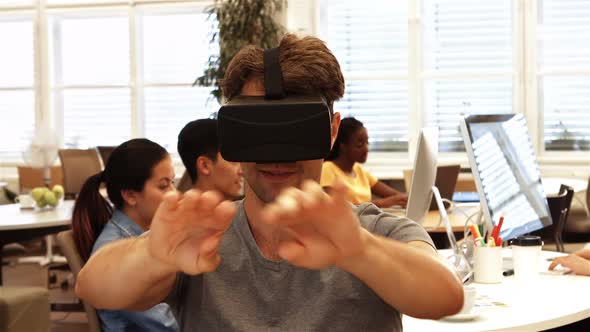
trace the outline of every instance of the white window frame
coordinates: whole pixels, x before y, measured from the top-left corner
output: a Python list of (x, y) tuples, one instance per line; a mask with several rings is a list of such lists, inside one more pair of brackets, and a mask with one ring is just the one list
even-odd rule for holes
[(545, 151), (544, 126), (543, 95), (539, 88), (539, 81), (545, 76), (561, 75), (584, 76), (590, 76), (590, 71), (569, 70), (549, 71), (540, 71), (538, 65), (537, 29), (538, 19), (537, 21), (538, 0), (519, 0), (524, 8), (524, 27), (525, 31), (524, 36), (531, 36), (526, 39), (524, 59), (525, 62), (526, 82), (524, 87), (526, 98), (525, 116), (526, 115), (529, 128), (539, 163), (545, 166), (549, 169), (558, 169), (563, 168), (565, 163), (569, 166), (580, 169), (584, 167), (587, 171), (573, 169), (567, 173), (572, 176), (587, 176), (590, 164), (589, 151)]
[[(547, 173), (558, 174), (565, 176), (588, 176), (590, 163), (587, 151), (544, 151), (543, 114), (541, 107), (542, 94), (538, 89), (538, 81), (543, 75), (566, 74), (589, 75), (590, 72), (570, 72), (548, 73), (538, 72), (536, 31), (537, 21), (537, 0), (515, 0), (513, 4), (513, 29), (512, 44), (513, 48), (512, 99), (513, 113), (523, 113), (527, 119), (530, 135), (541, 170)], [(400, 178), (402, 169), (412, 167), (417, 137), (420, 129), (425, 125), (424, 92), (424, 83), (430, 79), (450, 78), (457, 79), (507, 77), (508, 73), (494, 73), (479, 75), (471, 75), (462, 73), (436, 74), (422, 71), (422, 40), (423, 32), (421, 26), (421, 1), (408, 0), (408, 78), (408, 86), (410, 114), (409, 129), (409, 152), (370, 152), (366, 167), (380, 178)], [(297, 22), (289, 22), (289, 26), (293, 26), (302, 31), (322, 37), (326, 29), (320, 19), (320, 10), (326, 10), (324, 0), (306, 0), (315, 10), (314, 20), (308, 28)], [(465, 152), (447, 152), (439, 154), (439, 164), (459, 163), (464, 167), (470, 167)], [(398, 79), (403, 77), (388, 77), (388, 79)]]
[[(52, 89), (50, 85), (49, 41), (48, 18), (50, 14), (59, 13), (90, 12), (101, 13), (112, 11), (126, 12), (129, 16), (131, 65), (129, 86), (131, 90), (132, 137), (141, 136), (144, 132), (143, 121), (144, 117), (141, 93), (146, 86), (140, 76), (142, 47), (136, 23), (138, 13), (157, 9), (160, 13), (165, 7), (175, 12), (205, 7), (212, 4), (212, 0), (123, 0), (106, 4), (95, 3), (60, 5), (49, 5), (46, 0), (38, 0), (38, 4), (0, 8), (0, 15), (32, 15), (34, 27), (34, 63), (35, 124), (36, 128), (64, 120), (50, 113), (50, 105)], [(514, 0), (513, 38), (513, 67), (515, 71), (513, 79), (513, 111), (525, 113), (533, 143), (541, 168), (553, 169), (557, 172), (564, 170), (564, 163), (571, 167), (565, 172), (572, 176), (587, 176), (590, 164), (587, 151), (544, 151), (543, 114), (540, 108), (542, 95), (538, 89), (538, 81), (543, 75), (560, 74), (574, 74), (567, 72), (539, 72), (537, 65), (537, 46), (536, 37), (537, 15), (537, 0)], [(417, 134), (424, 123), (423, 104), (424, 91), (423, 86), (426, 79), (436, 77), (422, 72), (421, 56), (421, 1), (408, 0), (408, 76), (392, 76), (387, 79), (402, 79), (408, 81), (408, 104), (412, 110), (409, 123), (409, 152), (374, 152), (370, 153), (367, 167), (380, 177), (400, 177), (402, 168), (411, 168)], [(298, 30), (321, 36), (320, 7), (323, 0), (297, 0), (307, 2), (311, 18), (302, 18), (302, 24), (287, 22), (284, 26), (294, 27)], [(441, 153), (440, 163), (459, 163), (464, 166), (469, 166), (465, 153)], [(276, 16), (281, 20), (291, 19), (295, 16), (284, 13)], [(22, 163), (4, 162), (0, 165), (12, 167)], [(590, 72), (576, 72), (575, 74), (590, 75)], [(59, 134), (63, 136), (63, 129), (56, 128)], [(305, 12), (298, 3), (299, 13)], [(157, 84), (159, 88), (167, 84)], [(171, 84), (167, 86), (179, 86), (179, 84)]]
[[(144, 84), (141, 76), (142, 72), (141, 56), (143, 51), (140, 32), (139, 15), (154, 13), (192, 13), (196, 10), (202, 10), (213, 4), (213, 0), (121, 0), (110, 3), (91, 2), (79, 4), (49, 4), (47, 0), (37, 0), (31, 5), (4, 7), (0, 9), (0, 17), (7, 16), (11, 19), (20, 16), (32, 19), (34, 26), (34, 82), (33, 89), (36, 100), (35, 105), (35, 130), (43, 126), (51, 126), (55, 129), (59, 137), (59, 143), (63, 145), (64, 141), (64, 132), (63, 123), (64, 119), (62, 94), (54, 92), (70, 88), (129, 88), (131, 95), (131, 127), (130, 138), (142, 137), (145, 132), (144, 118), (143, 89), (149, 87), (191, 87), (193, 82), (168, 84), (164, 83), (152, 84)], [(57, 75), (55, 81), (56, 85), (52, 86), (50, 74), (56, 63), (50, 63), (49, 48), (50, 34), (55, 33), (49, 30), (49, 18), (56, 15), (66, 18), (87, 17), (97, 17), (113, 15), (120, 15), (129, 17), (130, 76), (128, 85), (62, 85), (59, 75), (60, 70), (55, 71)], [(22, 162), (0, 161), (0, 167), (14, 167), (22, 164)], [(16, 87), (14, 88), (2, 88), (2, 90), (22, 90), (26, 87)], [(54, 51), (59, 51), (60, 47), (55, 47)], [(52, 99), (53, 94), (57, 99)], [(59, 38), (53, 40), (59, 42)]]

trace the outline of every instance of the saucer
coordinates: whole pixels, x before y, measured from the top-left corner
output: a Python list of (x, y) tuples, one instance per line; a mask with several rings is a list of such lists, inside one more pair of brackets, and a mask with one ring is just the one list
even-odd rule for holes
[(460, 322), (463, 321), (470, 321), (475, 319), (480, 315), (479, 310), (475, 309), (472, 309), (471, 313), (457, 314), (453, 315), (442, 318), (443, 320)]

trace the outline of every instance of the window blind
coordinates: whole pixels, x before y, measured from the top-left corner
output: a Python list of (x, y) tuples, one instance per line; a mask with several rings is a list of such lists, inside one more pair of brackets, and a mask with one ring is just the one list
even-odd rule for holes
[(217, 101), (209, 100), (210, 89), (203, 87), (147, 87), (144, 94), (145, 100), (145, 126), (146, 137), (157, 142), (166, 148), (169, 153), (177, 154), (177, 138), (180, 131), (186, 123), (193, 120), (211, 117), (219, 108)]
[(129, 0), (46, 0), (47, 5), (73, 5), (94, 4), (103, 4), (124, 3), (128, 3), (131, 1)]
[[(61, 68), (61, 80), (57, 75), (53, 77), (62, 81), (64, 86), (95, 85), (128, 85), (130, 78), (130, 68), (129, 61), (130, 57), (128, 17), (99, 17), (77, 18), (63, 18), (57, 17), (53, 20), (54, 28), (58, 31), (58, 38), (61, 48), (53, 51), (53, 56), (57, 50), (60, 57), (54, 59), (54, 63), (58, 63)], [(61, 83), (56, 80), (56, 84)]]
[(538, 67), (540, 72), (539, 81), (539, 94), (542, 101), (544, 138), (545, 149), (550, 151), (569, 150), (590, 151), (590, 2), (582, 0), (544, 0), (538, 2), (539, 16), (537, 41), (539, 50)]
[(1, 120), (0, 139), (0, 162), (15, 162), (22, 161), (22, 152), (30, 142), (35, 124), (34, 59), (33, 28), (32, 20), (28, 18), (19, 19), (0, 17), (0, 45), (5, 45), (0, 54), (0, 116)]
[(428, 125), (439, 127), (439, 151), (444, 152), (465, 151), (460, 128), (460, 119), (465, 116), (476, 114), (499, 114), (512, 112), (512, 83), (510, 79), (500, 80), (467, 80), (445, 79), (436, 79), (425, 82), (425, 97), (424, 107), (427, 111)]
[(508, 0), (479, 2), (464, 0), (424, 0), (423, 5), (423, 67), (425, 80), (424, 87), (424, 110), (427, 125), (440, 127), (440, 151), (465, 151), (459, 127), (459, 118), (470, 114), (493, 113), (512, 113), (512, 77), (513, 73), (512, 48), (512, 1)]
[(544, 138), (546, 150), (582, 150), (586, 151), (590, 150), (590, 76), (583, 77), (575, 76), (547, 76), (542, 79), (542, 91), (544, 115)]
[(53, 35), (50, 52), (54, 66), (52, 86), (54, 90), (54, 101), (62, 101), (53, 105), (56, 113), (63, 123), (63, 142), (66, 147), (86, 148), (101, 145), (117, 145), (131, 137), (131, 94), (129, 86), (130, 76), (130, 57), (128, 17), (64, 17), (56, 16), (51, 19)]
[(131, 104), (129, 88), (103, 88), (99, 89), (67, 89), (63, 91), (64, 133), (64, 145), (69, 148), (87, 148), (102, 145), (118, 145), (131, 138)]
[(39, 0), (3, 0), (1, 1), (0, 2), (0, 8), (4, 8), (3, 7), (7, 8), (25, 6), (30, 6), (35, 2)]
[(382, 0), (361, 1), (327, 0), (321, 18), (328, 46), (333, 51), (339, 62), (346, 80), (346, 90), (343, 100), (335, 104), (335, 110), (341, 112), (343, 117), (354, 116), (363, 122), (368, 131), (371, 151), (407, 151), (409, 118), (407, 78), (408, 74), (408, 43), (407, 2)]
[(144, 92), (145, 135), (166, 147), (170, 153), (177, 153), (177, 135), (187, 122), (200, 118), (210, 117), (214, 113), (218, 111), (219, 105), (217, 101), (211, 98), (210, 93), (211, 89), (207, 87), (192, 87), (192, 82), (203, 73), (204, 66), (210, 55), (218, 54), (218, 47), (208, 45), (214, 24), (207, 20), (207, 15), (203, 13), (185, 14), (146, 14), (143, 18), (143, 74), (145, 87)]

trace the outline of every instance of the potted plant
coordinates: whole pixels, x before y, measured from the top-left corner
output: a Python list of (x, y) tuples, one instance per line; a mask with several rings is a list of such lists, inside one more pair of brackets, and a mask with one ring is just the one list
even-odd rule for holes
[(217, 23), (217, 27), (211, 35), (210, 43), (219, 45), (219, 54), (210, 56), (203, 74), (195, 80), (194, 85), (203, 86), (213, 86), (214, 88), (211, 92), (212, 97), (216, 98), (218, 102), (222, 103), (222, 97), (219, 85), (219, 80), (224, 77), (226, 67), (235, 54), (245, 45), (255, 45), (264, 48), (276, 47), (283, 32), (283, 27), (275, 20), (285, 4), (285, 0), (215, 0), (213, 4), (206, 9), (209, 18)]

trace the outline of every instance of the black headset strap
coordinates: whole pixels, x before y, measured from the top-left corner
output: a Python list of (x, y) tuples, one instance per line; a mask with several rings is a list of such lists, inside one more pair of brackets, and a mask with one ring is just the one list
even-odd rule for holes
[(265, 94), (265, 98), (270, 99), (280, 99), (285, 97), (285, 95), (282, 84), (282, 73), (279, 62), (279, 48), (272, 48), (264, 51), (263, 59), (264, 67), (264, 78)]

